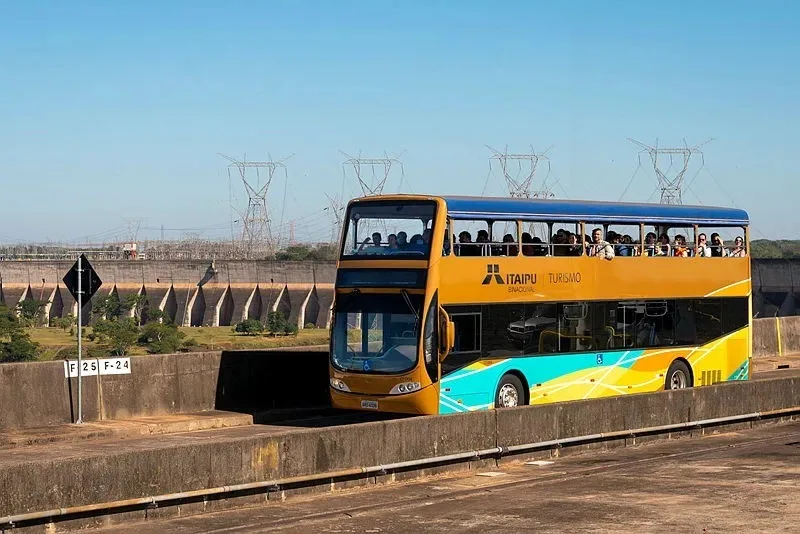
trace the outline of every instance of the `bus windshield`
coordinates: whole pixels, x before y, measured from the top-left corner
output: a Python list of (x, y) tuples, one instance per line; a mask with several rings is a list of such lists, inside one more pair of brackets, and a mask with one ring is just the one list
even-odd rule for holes
[(340, 296), (335, 312), (332, 336), (331, 362), (338, 370), (364, 373), (393, 374), (406, 372), (414, 368), (417, 360), (417, 348), (419, 336), (419, 317), (423, 301), (422, 295), (405, 294), (365, 294), (355, 293)]
[(395, 257), (397, 256), (427, 257), (429, 253), (433, 221), (436, 207), (434, 201), (412, 201), (388, 201), (358, 202), (349, 209), (342, 251), (342, 257), (378, 256)]

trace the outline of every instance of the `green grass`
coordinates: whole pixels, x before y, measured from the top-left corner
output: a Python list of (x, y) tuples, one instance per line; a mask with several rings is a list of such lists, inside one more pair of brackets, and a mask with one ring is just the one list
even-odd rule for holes
[(297, 335), (277, 336), (271, 336), (267, 334), (247, 335), (237, 334), (232, 331), (232, 327), (213, 327), (183, 328), (179, 329), (186, 334), (186, 339), (194, 339), (198, 345), (206, 350), (289, 347), (299, 346), (322, 345), (328, 343), (329, 334), (327, 329), (307, 329), (299, 330)]
[[(271, 336), (266, 334), (250, 335), (235, 334), (231, 327), (201, 327), (197, 328), (181, 327), (178, 329), (186, 334), (185, 340), (192, 340), (197, 344), (190, 349), (194, 351), (236, 349), (251, 349), (322, 345), (327, 344), (329, 338), (328, 329), (304, 329), (299, 331), (297, 335)], [(74, 357), (77, 351), (77, 341), (75, 335), (70, 336), (68, 329), (51, 328), (26, 328), (31, 340), (39, 344), (39, 360), (62, 359), (67, 356)], [(85, 354), (95, 357), (110, 355), (110, 351), (101, 343), (90, 341), (85, 337), (91, 333), (91, 327), (85, 327), (83, 345)], [(135, 345), (129, 349), (129, 355), (148, 354), (145, 347)]]

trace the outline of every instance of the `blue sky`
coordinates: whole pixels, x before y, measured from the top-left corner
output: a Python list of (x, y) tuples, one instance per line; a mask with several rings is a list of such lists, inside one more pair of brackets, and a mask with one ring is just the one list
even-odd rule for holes
[[(293, 219), (297, 239), (327, 239), (330, 235), (325, 193), (354, 196), (358, 190), (354, 173), (342, 171), (343, 152), (371, 157), (401, 153), (405, 173), (391, 172), (386, 191), (503, 195), (504, 182), (495, 165), (489, 173), (489, 146), (514, 152), (549, 149), (551, 183), (558, 197), (618, 200), (634, 176), (623, 200), (657, 200), (655, 175), (627, 137), (665, 146), (714, 140), (703, 147), (705, 166), (692, 162), (684, 202), (735, 206), (749, 210), (757, 236), (800, 238), (796, 141), (800, 136), (800, 33), (796, 29), (800, 4), (789, 1), (622, 2), (332, 1), (219, 1), (57, 2), (4, 0), (0, 5), (0, 174), (4, 201), (0, 217), (0, 242), (123, 238), (133, 222), (141, 220), (140, 236), (158, 237), (162, 224), (169, 239), (192, 231), (206, 237), (231, 236), (227, 164), (217, 153), (252, 159), (291, 157), (286, 163), (288, 179), (277, 175), (269, 194), (275, 229), (284, 232)], [(245, 190), (234, 181), (235, 202), (241, 204)]]

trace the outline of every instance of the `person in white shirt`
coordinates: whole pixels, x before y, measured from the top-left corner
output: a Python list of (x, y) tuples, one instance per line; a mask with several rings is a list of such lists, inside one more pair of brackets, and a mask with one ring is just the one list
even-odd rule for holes
[(614, 255), (614, 247), (606, 241), (602, 239), (602, 230), (599, 228), (595, 228), (592, 233), (593, 242), (588, 249), (588, 256), (594, 256), (609, 260), (613, 259)]
[(695, 251), (695, 256), (700, 257), (711, 257), (711, 250), (707, 243), (707, 237), (705, 233), (698, 234), (698, 242)]

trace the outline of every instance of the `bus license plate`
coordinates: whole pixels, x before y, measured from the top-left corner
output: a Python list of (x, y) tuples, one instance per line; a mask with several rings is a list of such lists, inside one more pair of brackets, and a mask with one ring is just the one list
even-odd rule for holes
[(361, 406), (362, 408), (371, 409), (378, 409), (378, 403), (377, 401), (367, 400), (362, 400), (361, 402)]

